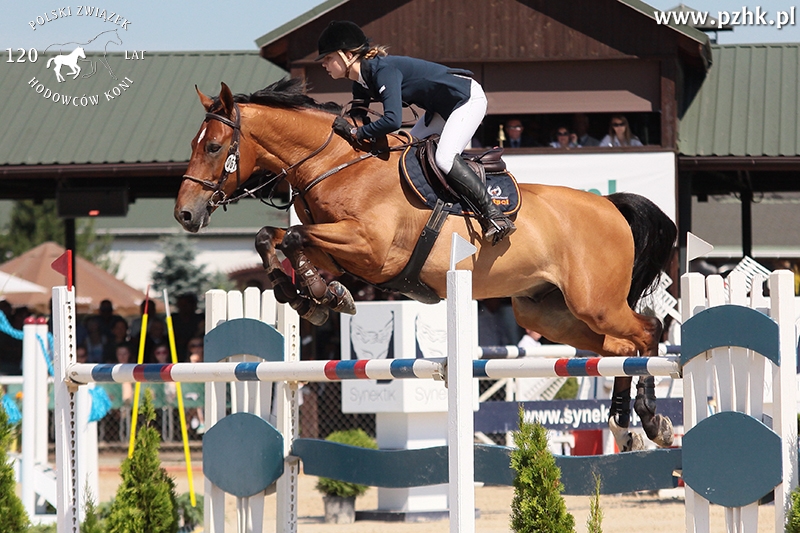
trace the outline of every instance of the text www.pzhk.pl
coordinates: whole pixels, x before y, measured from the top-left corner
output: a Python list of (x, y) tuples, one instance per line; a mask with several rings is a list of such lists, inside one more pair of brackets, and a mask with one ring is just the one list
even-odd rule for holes
[(764, 10), (758, 5), (754, 11), (744, 6), (741, 10), (733, 11), (718, 11), (716, 20), (710, 17), (709, 12), (705, 11), (678, 11), (665, 12), (655, 11), (654, 14), (657, 24), (666, 25), (671, 22), (681, 25), (704, 26), (710, 22), (718, 28), (725, 26), (775, 26), (776, 30), (786, 26), (794, 26), (796, 7), (792, 6), (788, 11), (777, 11), (777, 16), (773, 18), (769, 17), (769, 12)]

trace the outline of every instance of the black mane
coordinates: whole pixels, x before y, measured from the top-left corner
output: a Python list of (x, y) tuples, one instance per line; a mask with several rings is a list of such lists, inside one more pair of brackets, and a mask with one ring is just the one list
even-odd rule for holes
[[(234, 101), (238, 103), (248, 103), (288, 109), (310, 108), (336, 114), (341, 113), (341, 106), (333, 102), (320, 103), (305, 94), (306, 85), (303, 80), (295, 78), (284, 78), (262, 89), (250, 94), (234, 94)], [(213, 100), (217, 103), (218, 99), (216, 96)]]

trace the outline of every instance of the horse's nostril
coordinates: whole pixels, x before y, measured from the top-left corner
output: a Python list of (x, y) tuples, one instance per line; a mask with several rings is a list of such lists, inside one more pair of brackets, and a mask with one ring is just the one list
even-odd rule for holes
[(187, 211), (181, 211), (181, 215), (183, 220), (187, 222), (191, 221), (192, 217), (192, 216), (191, 212)]

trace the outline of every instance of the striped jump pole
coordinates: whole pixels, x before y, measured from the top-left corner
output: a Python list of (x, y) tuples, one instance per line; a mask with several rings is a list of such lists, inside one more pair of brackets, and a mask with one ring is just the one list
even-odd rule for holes
[[(597, 357), (597, 354), (588, 350), (576, 349), (570, 345), (545, 345), (528, 348), (513, 345), (485, 346), (478, 346), (476, 353), (476, 358), (483, 359), (510, 359), (522, 357), (557, 357), (564, 358), (583, 357), (587, 358), (592, 357)], [(661, 343), (658, 348), (658, 355), (673, 355), (680, 354), (680, 346)]]
[[(220, 382), (327, 382), (359, 379), (372, 380), (405, 379), (444, 379), (444, 358), (418, 359), (271, 362), (241, 362), (153, 364), (73, 364), (67, 370), (68, 379), (78, 385), (109, 382), (122, 383), (161, 383), (170, 382), (193, 383)], [(661, 376), (680, 377), (678, 358), (671, 356), (663, 357), (528, 359), (472, 360), (472, 376), (478, 379), (496, 379), (533, 377), (630, 376)]]

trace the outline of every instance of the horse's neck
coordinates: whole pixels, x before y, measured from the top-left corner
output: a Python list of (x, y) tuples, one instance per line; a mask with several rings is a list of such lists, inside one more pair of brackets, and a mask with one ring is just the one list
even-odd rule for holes
[(354, 157), (353, 152), (340, 137), (334, 135), (329, 144), (319, 153), (309, 158), (308, 157), (323, 146), (331, 135), (331, 128), (335, 115), (321, 111), (306, 109), (295, 110), (289, 109), (280, 109), (257, 106), (248, 106), (255, 112), (253, 134), (258, 144), (280, 162), (272, 161), (267, 166), (278, 166), (282, 168), (270, 168), (271, 171), (278, 173), (285, 169), (297, 165), (289, 177), (290, 182), (294, 188), (301, 189), (315, 178)]

